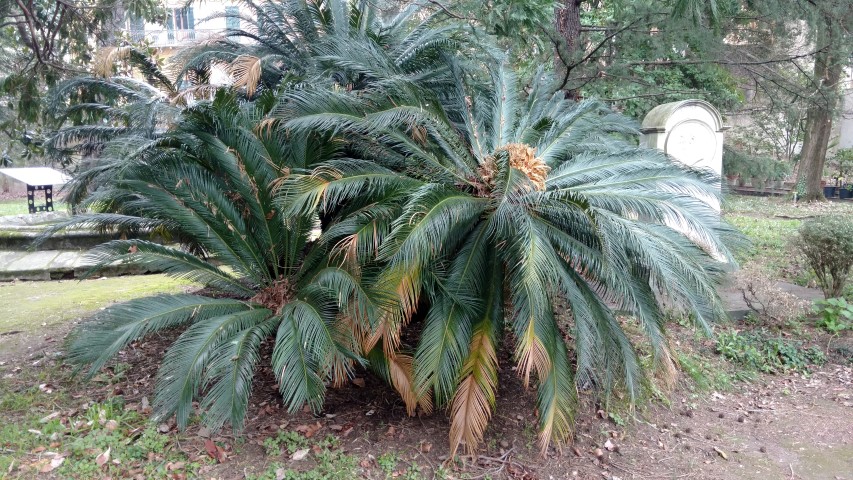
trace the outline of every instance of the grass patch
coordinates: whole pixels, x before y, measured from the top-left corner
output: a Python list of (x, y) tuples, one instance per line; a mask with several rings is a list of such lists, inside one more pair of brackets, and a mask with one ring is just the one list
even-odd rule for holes
[[(727, 221), (740, 230), (752, 242), (750, 247), (738, 253), (737, 258), (740, 264), (756, 263), (761, 265), (776, 278), (783, 279), (802, 286), (814, 286), (815, 275), (806, 265), (804, 259), (792, 241), (795, 237), (804, 219), (825, 215), (830, 215), (846, 218), (853, 223), (853, 202), (830, 202), (796, 203), (786, 198), (727, 195), (723, 204), (723, 214)], [(843, 295), (853, 295), (853, 285), (849, 285)]]
[(49, 327), (80, 318), (98, 309), (111, 304), (160, 293), (176, 293), (186, 291), (192, 284), (186, 281), (172, 278), (162, 275), (146, 275), (87, 280), (74, 280), (43, 282), (26, 282), (0, 283), (0, 305), (9, 306), (0, 317), (0, 332), (9, 331), (35, 331), (44, 324)]
[(794, 247), (791, 242), (796, 235), (801, 223), (801, 220), (790, 220), (767, 218), (761, 218), (738, 215), (728, 215), (727, 220), (749, 238), (751, 244), (748, 249), (740, 253), (738, 261), (742, 263), (749, 261), (757, 261), (774, 272), (782, 270), (790, 264)]
[[(13, 416), (16, 411), (6, 408), (19, 402), (15, 398), (22, 393), (4, 390), (0, 394), (0, 410), (6, 422), (0, 428), (0, 472), (14, 479), (36, 478), (39, 473), (50, 472), (58, 478), (132, 478), (138, 475), (152, 479), (179, 478), (174, 475), (197, 470), (201, 464), (192, 462), (177, 448), (172, 435), (162, 434), (139, 413), (126, 409), (120, 397), (89, 405), (83, 409), (70, 411), (59, 409), (51, 413), (57, 394), (49, 394), (39, 390), (26, 392), (26, 398), (36, 400), (25, 416)], [(96, 461), (99, 455), (103, 457), (109, 449), (108, 460), (100, 467)]]
[(679, 351), (676, 356), (681, 370), (691, 381), (687, 385), (688, 389), (698, 392), (729, 391), (737, 381), (751, 380), (754, 376), (738, 370), (729, 373), (730, 368), (718, 360), (711, 359), (691, 352)]
[(313, 441), (293, 431), (282, 431), (277, 436), (266, 439), (264, 446), (268, 456), (274, 457), (283, 455), (289, 456), (302, 449), (309, 449), (303, 468), (294, 468), (293, 464), (288, 468), (284, 464), (277, 462), (271, 464), (259, 474), (245, 476), (249, 480), (335, 480), (362, 477), (359, 468), (359, 460), (354, 456), (348, 455), (339, 450), (340, 445), (337, 438), (330, 435), (323, 439)]
[[(4, 200), (0, 201), (0, 216), (6, 216), (26, 214), (29, 213), (26, 199)], [(54, 210), (58, 212), (67, 210), (67, 204), (63, 202), (54, 200)]]
[(794, 202), (788, 198), (774, 197), (763, 197), (732, 195), (726, 195), (722, 207), (725, 214), (739, 214), (765, 217), (780, 217), (805, 218), (823, 215), (848, 215), (853, 217), (853, 202), (824, 202), (802, 203)]

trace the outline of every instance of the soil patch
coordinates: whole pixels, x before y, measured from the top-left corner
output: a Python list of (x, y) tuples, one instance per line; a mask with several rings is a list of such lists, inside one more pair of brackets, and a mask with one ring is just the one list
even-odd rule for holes
[[(514, 478), (538, 479), (567, 478), (653, 479), (658, 478), (731, 479), (799, 478), (818, 479), (853, 478), (853, 368), (833, 362), (809, 374), (765, 375), (750, 383), (737, 383), (730, 391), (697, 393), (691, 382), (683, 381), (666, 403), (657, 402), (642, 412), (605, 412), (600, 404), (583, 394), (574, 444), (559, 451), (552, 449), (544, 459), (539, 456), (536, 441), (535, 391), (525, 390), (505, 355), (503, 359), (497, 409), (489, 427), (482, 452), (477, 458), (463, 457), (448, 463), (448, 418), (445, 412), (409, 417), (397, 394), (371, 375), (360, 375), (348, 386), (329, 390), (324, 410), (316, 414), (306, 410), (288, 414), (283, 407), (269, 363), (271, 344), (266, 345), (265, 356), (255, 380), (246, 430), (238, 437), (225, 430), (213, 436), (197, 425), (180, 434), (168, 423), (167, 434), (178, 436), (180, 449), (192, 460), (209, 460), (205, 447), (209, 439), (222, 446), (225, 462), (204, 464), (198, 472), (205, 478), (229, 479), (261, 474), (273, 463), (310, 471), (318, 461), (312, 456), (295, 462), (288, 453), (269, 455), (264, 443), (284, 432), (294, 432), (316, 440), (330, 436), (337, 439), (336, 451), (356, 458), (363, 478), (403, 477), (415, 464), (421, 478)], [(65, 379), (54, 382), (54, 387), (78, 403), (99, 402), (120, 395), (129, 409), (142, 409), (153, 399), (153, 386), (162, 353), (180, 333), (174, 330), (131, 345), (95, 381), (83, 384)], [(19, 353), (17, 364), (33, 369), (58, 361), (61, 342), (46, 338), (40, 351)], [(832, 348), (842, 351), (853, 343), (849, 337), (836, 338)], [(3, 364), (0, 373), (12, 372), (10, 363)], [(845, 357), (833, 356), (831, 360), (845, 362)], [(387, 467), (389, 458), (393, 460), (393, 469)]]

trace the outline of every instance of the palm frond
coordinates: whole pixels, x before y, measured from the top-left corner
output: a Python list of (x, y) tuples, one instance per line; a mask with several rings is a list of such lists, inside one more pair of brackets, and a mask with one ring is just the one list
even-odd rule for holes
[(190, 322), (198, 322), (213, 317), (239, 312), (249, 308), (243, 301), (225, 299), (216, 299), (193, 295), (159, 295), (134, 300), (110, 307), (99, 313), (72, 335), (68, 349), (68, 361), (81, 366), (90, 365), (88, 376), (94, 376), (106, 362), (127, 345), (154, 332), (183, 325)]
[(196, 322), (183, 332), (166, 353), (157, 376), (156, 394), (153, 405), (157, 418), (164, 419), (175, 413), (179, 429), (184, 429), (193, 410), (192, 405), (200, 390), (204, 385), (205, 373), (218, 349), (238, 335), (268, 319), (272, 312), (262, 308), (250, 308), (245, 310), (210, 318)]
[(562, 339), (558, 338), (555, 342), (555, 350), (551, 360), (551, 368), (544, 377), (540, 379), (537, 401), (540, 426), (539, 441), (540, 453), (544, 457), (552, 441), (560, 445), (570, 442), (572, 438), (576, 405), (576, 397), (575, 384), (572, 377), (572, 368), (568, 358), (568, 353)]
[(292, 413), (307, 403), (315, 412), (320, 410), (325, 393), (323, 373), (330, 355), (335, 347), (332, 330), (327, 322), (329, 315), (328, 306), (310, 303), (300, 299), (287, 304), (282, 311), (280, 324), (273, 353), (273, 367), (285, 405)]
[(88, 252), (84, 258), (94, 260), (95, 264), (89, 272), (94, 272), (107, 265), (130, 265), (144, 267), (150, 271), (163, 272), (170, 276), (186, 279), (204, 285), (216, 288), (226, 292), (247, 297), (252, 295), (253, 290), (234, 276), (208, 262), (202, 260), (195, 256), (172, 247), (168, 247), (152, 242), (140, 240), (115, 240), (100, 245)]
[(210, 359), (202, 384), (211, 385), (210, 389), (206, 391), (200, 404), (200, 408), (204, 413), (203, 422), (213, 431), (217, 431), (226, 421), (230, 421), (234, 432), (240, 432), (244, 424), (256, 366), (260, 359), (260, 350), (261, 342), (273, 333), (278, 324), (279, 318), (274, 317), (251, 326), (239, 332), (226, 341), (219, 344), (217, 348), (210, 353)]

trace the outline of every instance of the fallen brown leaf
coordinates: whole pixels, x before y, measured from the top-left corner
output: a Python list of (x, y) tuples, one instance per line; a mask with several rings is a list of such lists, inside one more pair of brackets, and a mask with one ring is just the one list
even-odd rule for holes
[(44, 464), (40, 466), (39, 471), (41, 473), (48, 473), (52, 471), (61, 466), (64, 461), (64, 457), (60, 456), (56, 456), (48, 461), (44, 460)]
[(222, 454), (221, 450), (217, 447), (213, 441), (209, 439), (206, 439), (204, 444), (205, 450), (209, 456), (213, 459), (218, 463), (222, 463)]
[(97, 465), (101, 467), (105, 464), (110, 460), (111, 447), (108, 447), (105, 451), (97, 456), (95, 460)]

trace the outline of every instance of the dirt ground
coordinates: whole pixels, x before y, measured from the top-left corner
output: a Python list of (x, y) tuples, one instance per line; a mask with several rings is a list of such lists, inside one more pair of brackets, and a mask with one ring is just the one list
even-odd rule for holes
[[(760, 375), (750, 382), (735, 382), (728, 391), (698, 391), (685, 379), (668, 398), (670, 402), (657, 401), (642, 411), (611, 414), (583, 394), (575, 443), (559, 452), (552, 450), (545, 459), (539, 457), (536, 442), (535, 392), (524, 390), (508, 362), (503, 362), (497, 408), (489, 427), (483, 451), (477, 458), (463, 457), (457, 462), (447, 463), (448, 420), (445, 412), (409, 418), (395, 393), (368, 375), (343, 388), (329, 391), (324, 411), (317, 415), (306, 412), (287, 414), (281, 406), (274, 377), (268, 367), (260, 369), (254, 388), (247, 429), (240, 439), (221, 433), (212, 439), (225, 447), (227, 462), (200, 467), (198, 478), (231, 480), (263, 472), (271, 462), (293, 463), (287, 456), (269, 457), (262, 443), (284, 428), (320, 438), (330, 434), (340, 439), (340, 450), (359, 459), (360, 471), (364, 478), (403, 477), (405, 469), (389, 474), (378, 467), (377, 457), (395, 451), (402, 465), (415, 463), (421, 467), (422, 478), (433, 478), (438, 470), (443, 478), (588, 479), (853, 479), (853, 368), (841, 358), (829, 363), (807, 375)], [(127, 349), (118, 361), (133, 365), (123, 382), (107, 385), (69, 381), (64, 374), (52, 385), (80, 403), (103, 400), (121, 394), (131, 409), (142, 407), (150, 397), (159, 354), (174, 338), (174, 334), (151, 338)], [(0, 375), (28, 382), (30, 375), (57, 359), (65, 332), (55, 330), (49, 335), (36, 333), (0, 337)], [(180, 446), (190, 459), (204, 457), (207, 433), (196, 426), (181, 435)], [(311, 469), (311, 459), (289, 467)], [(834, 341), (852, 344), (849, 336)]]

